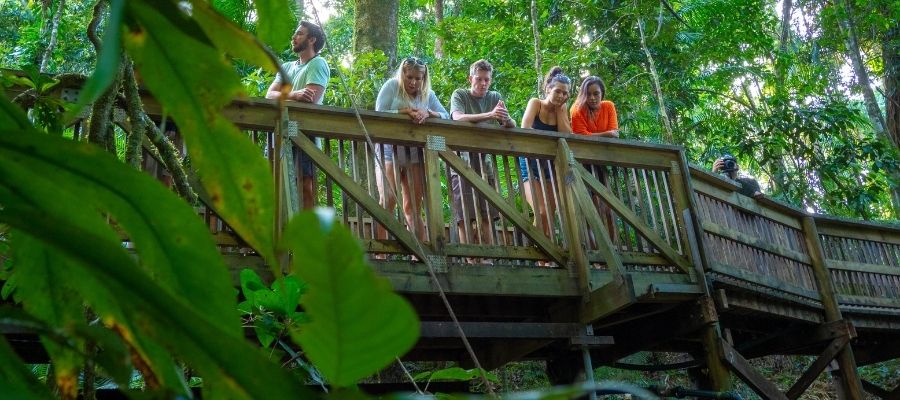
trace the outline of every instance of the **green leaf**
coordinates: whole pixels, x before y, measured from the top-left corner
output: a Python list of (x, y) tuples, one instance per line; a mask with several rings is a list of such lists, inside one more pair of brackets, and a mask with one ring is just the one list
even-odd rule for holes
[(4, 337), (0, 337), (0, 359), (4, 360), (0, 364), (0, 393), (4, 393), (4, 397), (10, 398), (30, 400), (31, 399), (52, 399), (53, 397), (46, 386), (40, 383), (32, 373), (18, 357), (8, 343)]
[(217, 48), (225, 51), (233, 56), (244, 60), (252, 64), (259, 66), (272, 73), (277, 72), (280, 64), (279, 60), (255, 37), (245, 31), (215, 10), (208, 1), (192, 1), (192, 14), (194, 18)]
[(277, 307), (274, 311), (278, 312), (281, 316), (289, 317), (293, 315), (297, 309), (301, 295), (306, 291), (306, 285), (302, 283), (293, 275), (288, 275), (278, 279), (272, 284), (271, 289), (278, 299), (278, 303)]
[(389, 282), (375, 274), (365, 262), (363, 252), (356, 240), (346, 228), (335, 223), (332, 209), (317, 209), (318, 214), (311, 212), (301, 213), (288, 224), (282, 245), (285, 250), (290, 249), (293, 253), (293, 271), (308, 284), (308, 291), (300, 300), (310, 321), (292, 333), (295, 340), (302, 346), (308, 357), (331, 384), (340, 387), (346, 387), (388, 365), (411, 348), (418, 338), (419, 324), (415, 312), (405, 299), (393, 292)]
[(0, 125), (5, 129), (17, 129), (22, 130), (31, 129), (32, 126), (23, 110), (11, 102), (9, 101), (0, 101)]
[(125, 45), (141, 72), (147, 87), (171, 114), (185, 140), (194, 167), (205, 190), (209, 195), (214, 209), (234, 230), (273, 265), (277, 265), (273, 252), (274, 212), (274, 186), (267, 163), (257, 148), (220, 114), (221, 107), (239, 93), (241, 86), (237, 75), (218, 49), (212, 47), (199, 25), (178, 10), (174, 4), (161, 0), (152, 4), (135, 1), (125, 4), (130, 29), (124, 38)]
[(121, 25), (125, 0), (110, 0), (110, 8), (106, 26), (104, 32), (102, 44), (96, 67), (93, 73), (81, 89), (77, 104), (69, 110), (64, 120), (74, 119), (80, 113), (83, 108), (97, 100), (101, 94), (105, 91), (118, 75), (119, 66), (121, 61)]
[(283, 49), (285, 44), (289, 42), (296, 26), (297, 22), (294, 17), (294, 13), (290, 8), (287, 1), (281, 0), (254, 0), (258, 15), (257, 30), (259, 36), (261, 40), (275, 50)]
[[(71, 284), (74, 277), (69, 276), (71, 269), (68, 259), (58, 252), (48, 248), (41, 243), (25, 235), (14, 235), (12, 247), (14, 260), (14, 272), (17, 277), (17, 287), (13, 297), (22, 303), (25, 311), (51, 326), (74, 329), (85, 325), (83, 308), (81, 300)], [(41, 335), (41, 341), (53, 361), (57, 376), (69, 376), (74, 378), (83, 361), (79, 354), (68, 346), (62, 346), (51, 338)]]
[[(205, 387), (241, 398), (284, 398), (307, 392), (288, 372), (271, 362), (243, 338), (226, 269), (205, 226), (190, 207), (153, 179), (119, 162), (111, 155), (97, 148), (35, 133), (0, 131), (0, 205), (0, 220), (66, 254), (74, 262), (77, 290), (108, 323), (120, 327), (129, 342), (144, 349), (144, 356), (156, 364), (154, 373), (178, 375), (171, 362), (175, 355), (192, 365), (204, 377)], [(140, 265), (124, 249), (119, 238), (106, 221), (106, 215), (118, 222), (134, 242)], [(168, 363), (159, 362), (166, 354), (165, 350), (173, 351)], [(167, 381), (167, 387), (180, 391), (177, 382)]]

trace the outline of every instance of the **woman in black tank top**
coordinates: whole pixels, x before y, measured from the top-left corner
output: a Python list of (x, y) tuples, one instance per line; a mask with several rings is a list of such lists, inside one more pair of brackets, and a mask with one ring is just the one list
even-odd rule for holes
[[(550, 70), (544, 80), (545, 97), (541, 99), (535, 98), (530, 99), (522, 119), (522, 127), (527, 128), (568, 133), (572, 133), (567, 106), (571, 81), (562, 71), (558, 65)], [(519, 163), (525, 197), (534, 212), (534, 221), (536, 226), (541, 227), (546, 235), (551, 238), (552, 227), (555, 223), (556, 205), (555, 191), (550, 182), (550, 177), (553, 172), (550, 160), (528, 159), (520, 156)]]

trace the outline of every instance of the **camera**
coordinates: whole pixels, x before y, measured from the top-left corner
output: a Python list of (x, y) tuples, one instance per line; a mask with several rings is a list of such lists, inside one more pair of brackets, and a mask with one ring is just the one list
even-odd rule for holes
[(735, 157), (729, 154), (722, 155), (723, 167), (721, 172), (728, 173), (734, 172), (738, 170), (738, 166)]

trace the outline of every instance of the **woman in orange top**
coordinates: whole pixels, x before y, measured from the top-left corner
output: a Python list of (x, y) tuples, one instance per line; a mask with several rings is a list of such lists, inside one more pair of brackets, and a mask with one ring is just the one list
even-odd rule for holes
[(583, 80), (576, 100), (570, 109), (572, 129), (575, 134), (594, 135), (617, 138), (619, 135), (616, 109), (612, 101), (604, 100), (605, 92), (605, 86), (601, 78), (594, 76), (589, 76)]
[[(616, 108), (612, 102), (603, 100), (605, 93), (605, 86), (601, 78), (594, 76), (589, 76), (583, 80), (576, 100), (570, 109), (572, 129), (574, 134), (591, 135), (619, 138)], [(611, 209), (594, 194), (593, 200), (602, 219), (605, 223), (610, 237), (613, 242), (617, 242), (617, 234)], [(585, 168), (593, 174), (604, 185), (608, 184), (607, 170), (605, 166), (593, 166), (585, 163)], [(591, 232), (590, 239), (591, 247), (596, 246), (596, 240)]]

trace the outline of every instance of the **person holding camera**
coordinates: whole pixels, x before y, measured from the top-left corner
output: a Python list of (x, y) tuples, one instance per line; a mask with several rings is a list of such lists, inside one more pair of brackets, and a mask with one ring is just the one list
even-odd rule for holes
[(764, 195), (761, 191), (760, 186), (756, 179), (745, 176), (738, 176), (739, 167), (735, 157), (729, 154), (726, 154), (715, 161), (712, 168), (713, 172), (724, 174), (730, 179), (740, 183), (741, 187), (737, 192), (749, 197), (758, 197)]

